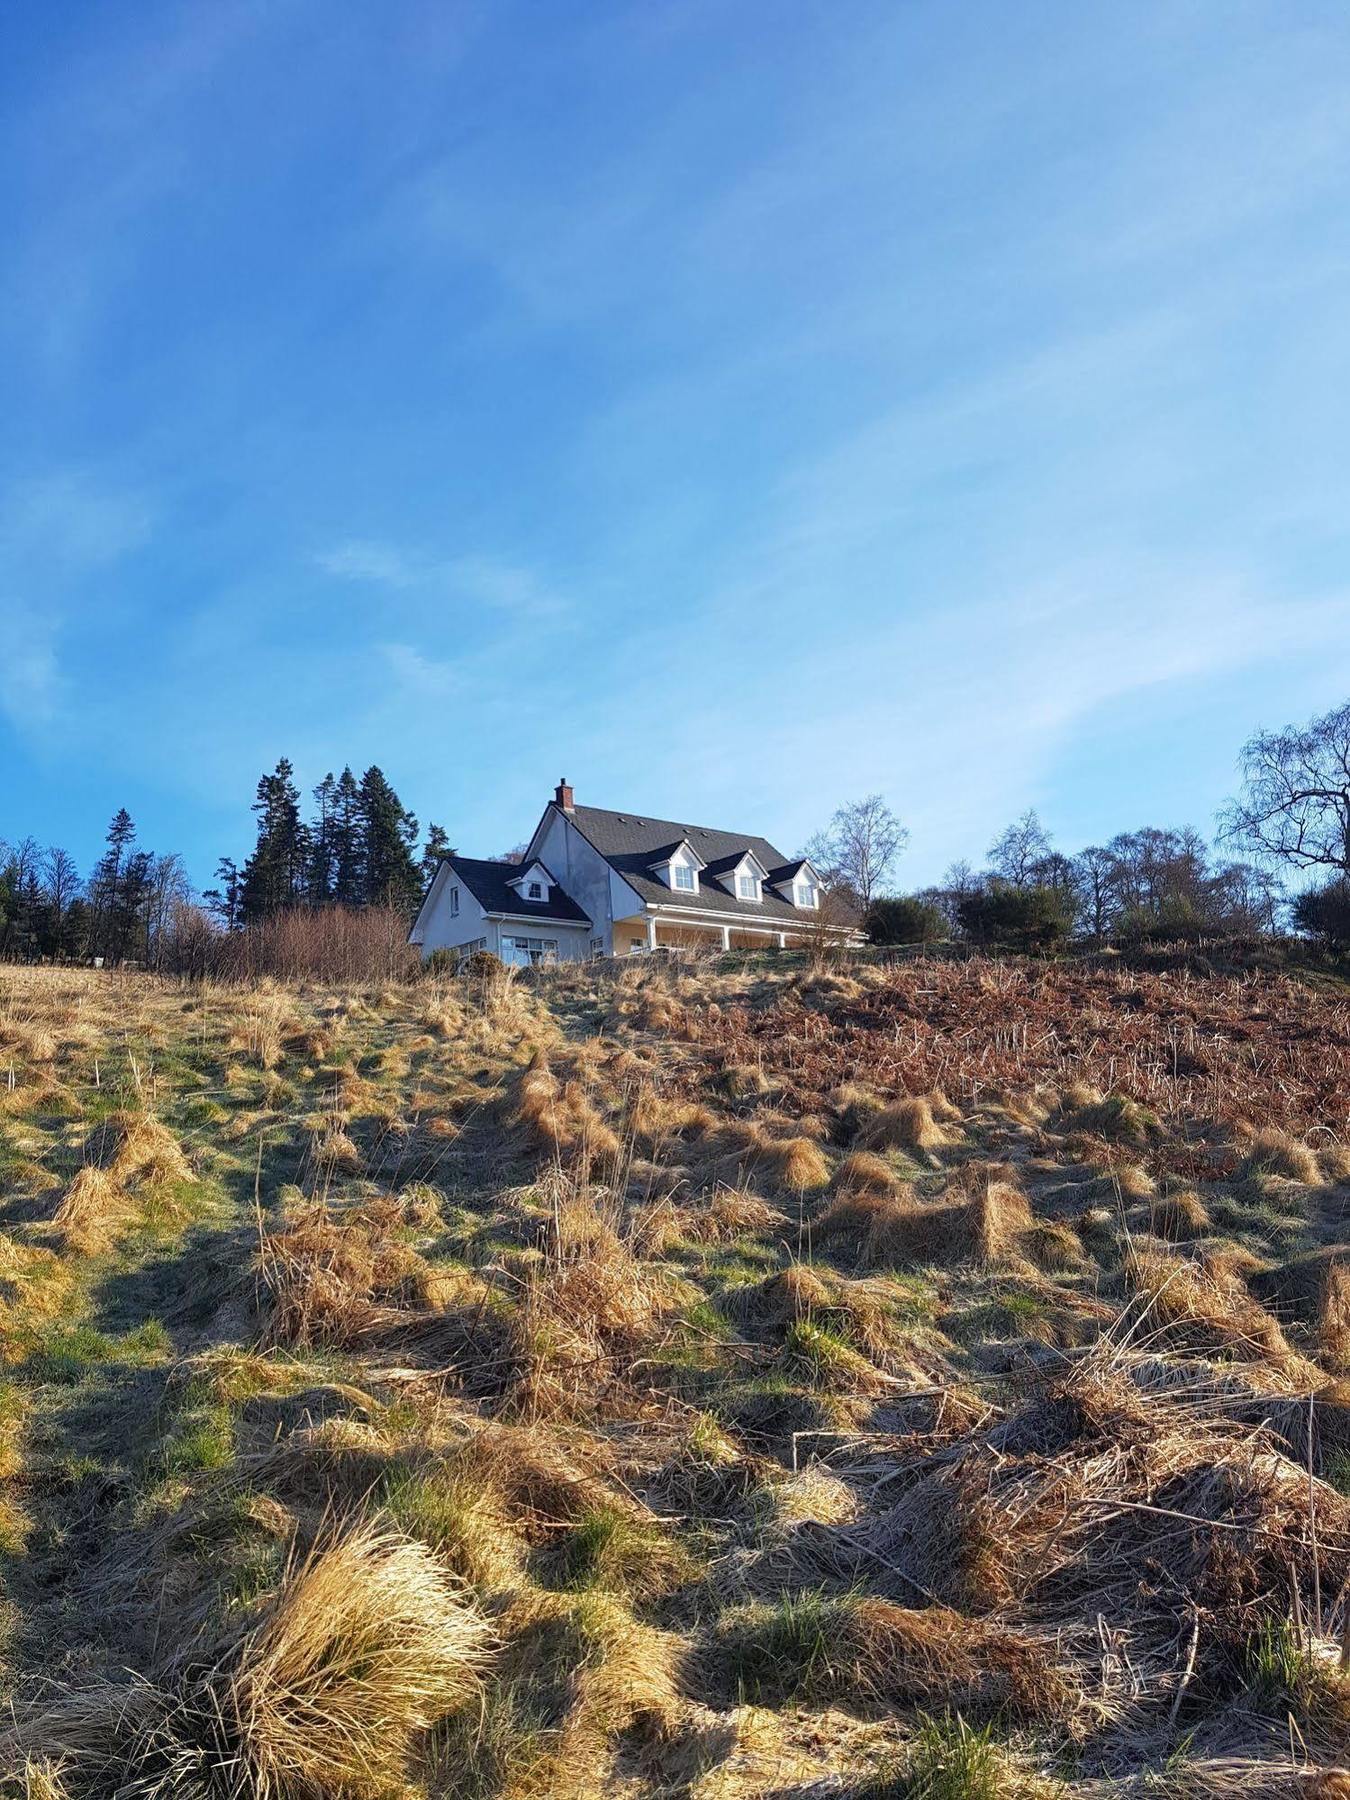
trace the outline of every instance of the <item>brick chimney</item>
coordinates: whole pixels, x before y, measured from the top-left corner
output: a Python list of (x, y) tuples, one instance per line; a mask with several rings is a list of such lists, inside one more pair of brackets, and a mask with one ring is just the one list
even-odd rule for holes
[(556, 806), (563, 812), (569, 814), (574, 811), (574, 802), (573, 789), (564, 779), (560, 779), (556, 788), (554, 799)]

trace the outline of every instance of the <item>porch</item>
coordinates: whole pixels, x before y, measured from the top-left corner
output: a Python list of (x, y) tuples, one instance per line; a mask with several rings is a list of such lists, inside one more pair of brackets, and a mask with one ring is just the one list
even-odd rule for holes
[(613, 929), (613, 954), (617, 956), (648, 953), (659, 950), (692, 953), (704, 953), (746, 949), (796, 948), (806, 941), (808, 933), (767, 920), (764, 925), (710, 921), (706, 923), (664, 920), (653, 912), (615, 921)]

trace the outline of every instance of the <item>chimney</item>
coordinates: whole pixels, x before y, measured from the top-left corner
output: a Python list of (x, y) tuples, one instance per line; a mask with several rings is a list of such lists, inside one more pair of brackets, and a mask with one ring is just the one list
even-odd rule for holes
[(574, 811), (574, 801), (573, 790), (563, 777), (559, 782), (555, 791), (554, 801), (557, 807), (563, 812), (569, 814)]

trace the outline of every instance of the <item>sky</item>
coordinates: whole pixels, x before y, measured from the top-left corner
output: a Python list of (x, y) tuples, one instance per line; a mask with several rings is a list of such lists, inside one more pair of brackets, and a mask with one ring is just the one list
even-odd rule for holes
[(1033, 805), (1066, 850), (1145, 824), (1211, 826), (1249, 732), (1323, 711), (1350, 696), (1350, 18), (1341, 1), (1135, 0), (1128, 6), (1039, 0), (219, 0), (115, 6), (19, 0), (0, 25), (0, 832), (64, 845), (87, 867), (113, 810), (126, 805), (149, 848), (180, 851), (203, 886), (220, 855), (247, 852), (256, 778), (286, 754), (306, 789), (331, 769), (379, 763), (410, 807), (469, 854), (493, 854), (526, 837), (561, 776), (586, 803), (761, 833), (790, 852), (846, 800), (880, 791), (912, 830), (900, 884), (928, 882)]

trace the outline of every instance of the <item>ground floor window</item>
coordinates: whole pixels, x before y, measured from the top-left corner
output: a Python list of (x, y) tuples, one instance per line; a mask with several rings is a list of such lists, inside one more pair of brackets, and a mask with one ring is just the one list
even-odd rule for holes
[(455, 957), (457, 967), (461, 966), (470, 957), (476, 953), (487, 949), (487, 939), (483, 937), (455, 947), (452, 953)]
[(529, 936), (503, 936), (501, 961), (517, 966), (532, 966), (544, 963), (555, 962), (558, 958), (558, 940)]

